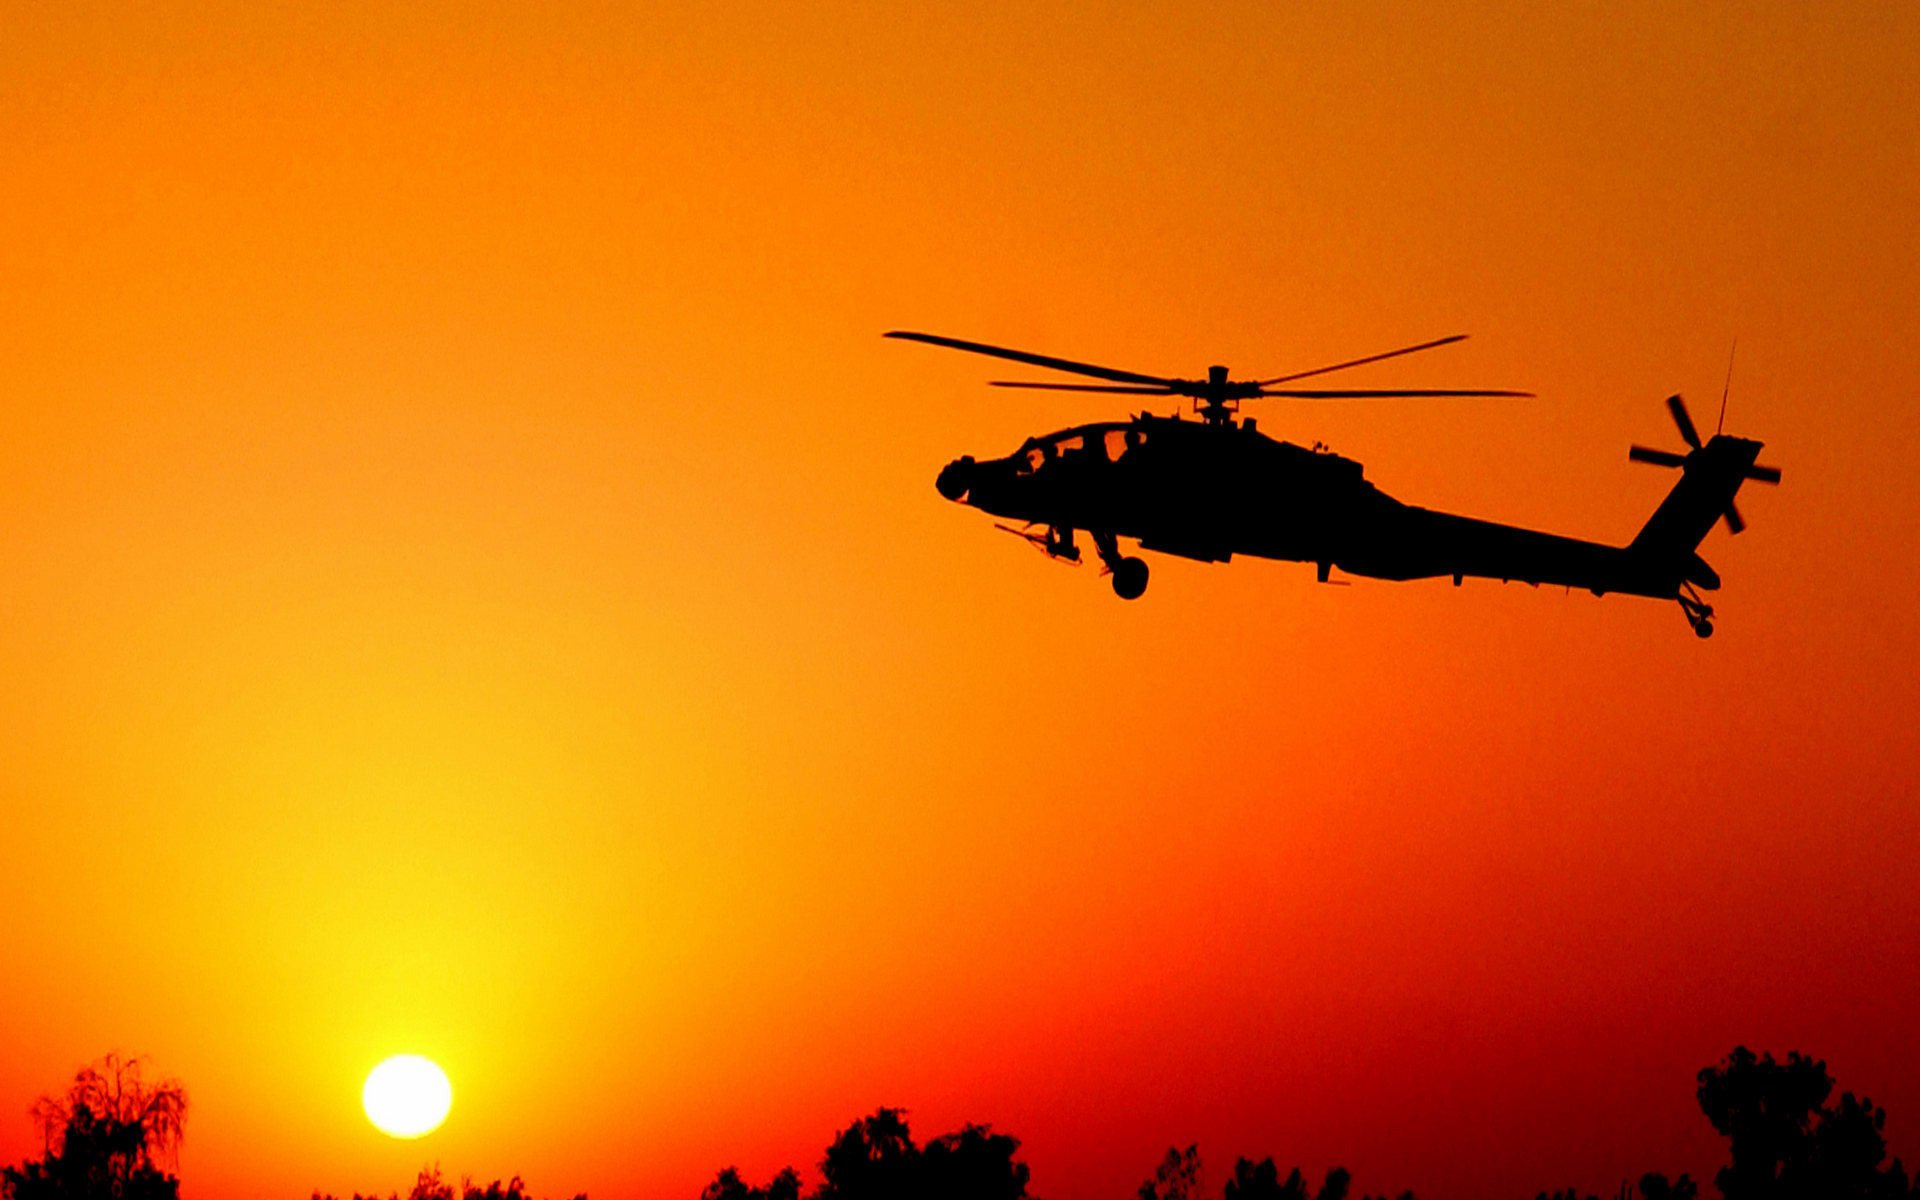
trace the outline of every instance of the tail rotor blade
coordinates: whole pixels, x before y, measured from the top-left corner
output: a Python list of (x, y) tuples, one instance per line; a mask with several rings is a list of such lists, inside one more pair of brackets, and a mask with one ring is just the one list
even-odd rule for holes
[(1629, 451), (1629, 458), (1634, 461), (1667, 467), (1683, 467), (1686, 461), (1686, 456), (1633, 444)]
[(1746, 524), (1734, 503), (1729, 502), (1723, 514), (1730, 534), (1739, 534), (1746, 528)]
[(1778, 468), (1755, 464), (1745, 471), (1745, 478), (1754, 481), (1769, 484), (1777, 484), (1781, 481), (1782, 473)]
[(1674, 394), (1667, 399), (1666, 404), (1684, 440), (1692, 449), (1699, 450), (1703, 444), (1680, 395)]

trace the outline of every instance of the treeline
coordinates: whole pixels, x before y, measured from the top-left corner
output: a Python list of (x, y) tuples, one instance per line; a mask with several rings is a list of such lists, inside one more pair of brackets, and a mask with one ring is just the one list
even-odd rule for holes
[[(1910, 1179), (1899, 1158), (1889, 1159), (1884, 1135), (1885, 1111), (1870, 1100), (1845, 1091), (1834, 1101), (1835, 1084), (1824, 1062), (1791, 1052), (1783, 1062), (1741, 1047), (1697, 1075), (1696, 1097), (1702, 1112), (1728, 1144), (1728, 1162), (1714, 1174), (1713, 1185), (1724, 1200), (1920, 1200), (1920, 1180)], [(840, 1132), (819, 1164), (822, 1182), (809, 1193), (791, 1166), (763, 1185), (751, 1186), (730, 1166), (701, 1192), (701, 1200), (1027, 1200), (1029, 1169), (1017, 1159), (1018, 1139), (975, 1124), (919, 1147), (914, 1143), (902, 1110), (883, 1108)], [(1273, 1158), (1239, 1158), (1218, 1193), (1205, 1189), (1198, 1146), (1171, 1147), (1134, 1195), (1140, 1200), (1369, 1200), (1386, 1200), (1352, 1192), (1352, 1175), (1340, 1166), (1327, 1171), (1316, 1186), (1298, 1166), (1283, 1175)], [(1688, 1176), (1649, 1172), (1602, 1195), (1573, 1188), (1539, 1192), (1534, 1200), (1698, 1200), (1701, 1187)], [(1415, 1200), (1413, 1191), (1402, 1191), (1397, 1200)]]
[[(1702, 1112), (1727, 1143), (1727, 1160), (1711, 1181), (1723, 1200), (1920, 1200), (1920, 1181), (1910, 1179), (1899, 1158), (1888, 1160), (1884, 1110), (1867, 1098), (1836, 1090), (1825, 1063), (1793, 1052), (1782, 1062), (1739, 1046), (1723, 1062), (1698, 1072), (1696, 1097)], [(109, 1057), (80, 1070), (65, 1096), (43, 1098), (31, 1110), (45, 1138), (45, 1156), (0, 1169), (0, 1200), (179, 1200), (179, 1178), (169, 1170), (184, 1131), (188, 1097), (177, 1080), (145, 1081), (138, 1061)], [(916, 1144), (902, 1109), (882, 1108), (838, 1133), (819, 1162), (820, 1183), (809, 1191), (791, 1166), (756, 1186), (729, 1166), (701, 1191), (699, 1200), (1030, 1200), (1030, 1173), (1014, 1137), (977, 1124)], [(1273, 1158), (1239, 1158), (1218, 1193), (1206, 1189), (1198, 1146), (1170, 1148), (1134, 1193), (1138, 1200), (1386, 1200), (1353, 1193), (1350, 1172), (1335, 1166), (1314, 1183), (1296, 1166), (1283, 1174)], [(1602, 1196), (1572, 1188), (1539, 1192), (1534, 1200), (1698, 1200), (1702, 1189), (1689, 1177), (1650, 1172)], [(521, 1179), (453, 1185), (433, 1166), (421, 1172), (405, 1200), (533, 1200)], [(316, 1191), (311, 1200), (337, 1200)], [(350, 1200), (383, 1200), (355, 1193)]]
[[(822, 1183), (806, 1196), (807, 1200), (1028, 1200), (1029, 1167), (1017, 1159), (1018, 1139), (972, 1124), (917, 1146), (901, 1109), (883, 1108), (843, 1129), (828, 1148), (820, 1164)], [(1242, 1157), (1225, 1187), (1224, 1200), (1349, 1200), (1349, 1174), (1340, 1167), (1329, 1172), (1318, 1189), (1310, 1191), (1298, 1168), (1282, 1180), (1273, 1158), (1257, 1162)], [(1151, 1177), (1137, 1191), (1138, 1200), (1200, 1200), (1201, 1163), (1197, 1146), (1170, 1149)], [(730, 1166), (702, 1190), (700, 1200), (803, 1200), (803, 1183), (797, 1171), (788, 1166), (763, 1185), (750, 1185)]]
[[(421, 1170), (405, 1200), (535, 1200), (518, 1175), (507, 1181), (495, 1180), (483, 1187), (476, 1185), (469, 1178), (457, 1186), (443, 1179), (438, 1163)], [(351, 1200), (401, 1200), (397, 1192), (383, 1198), (376, 1194), (366, 1195), (354, 1192)], [(310, 1200), (337, 1200), (335, 1196), (315, 1190)], [(585, 1193), (579, 1193), (572, 1200), (587, 1200)]]
[[(1910, 1179), (1899, 1158), (1889, 1161), (1884, 1132), (1886, 1112), (1867, 1098), (1845, 1092), (1832, 1101), (1835, 1083), (1823, 1062), (1793, 1052), (1781, 1063), (1740, 1046), (1720, 1064), (1700, 1071), (1695, 1096), (1703, 1114), (1728, 1143), (1729, 1161), (1715, 1172), (1714, 1186), (1725, 1200), (1920, 1200), (1920, 1179)], [(1670, 1183), (1663, 1175), (1649, 1174), (1637, 1183), (1643, 1200), (1695, 1200), (1699, 1187), (1684, 1174)], [(1539, 1193), (1535, 1200), (1602, 1200), (1597, 1196), (1570, 1189)], [(1627, 1200), (1632, 1194), (1624, 1183), (1615, 1196)]]

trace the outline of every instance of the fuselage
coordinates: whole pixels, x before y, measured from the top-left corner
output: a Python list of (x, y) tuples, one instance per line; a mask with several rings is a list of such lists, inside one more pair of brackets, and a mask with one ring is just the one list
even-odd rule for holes
[(1202, 560), (1223, 561), (1235, 554), (1314, 562), (1340, 545), (1363, 514), (1395, 503), (1365, 480), (1359, 462), (1266, 437), (1250, 424), (1219, 426), (1143, 415), (1130, 421), (1086, 425), (1031, 439), (1006, 459), (954, 463), (942, 477), (942, 494), (1002, 517), (1060, 527), (1108, 531), (1138, 540), (1144, 548)]
[[(1385, 494), (1366, 479), (1360, 463), (1330, 452), (1275, 440), (1258, 431), (1253, 421), (1215, 423), (1142, 415), (1128, 421), (1083, 425), (1026, 441), (1012, 456), (990, 460), (958, 459), (942, 471), (936, 484), (945, 497), (1011, 520), (1137, 539), (1142, 548), (1205, 561), (1225, 561), (1235, 554), (1304, 562), (1375, 578), (1482, 577), (1671, 598), (1685, 581), (1711, 588), (1719, 581), (1687, 544), (1681, 553), (1652, 553), (1634, 545), (1616, 547), (1409, 506)], [(1717, 437), (1716, 459), (1700, 465), (1707, 474), (1751, 465), (1759, 443)]]

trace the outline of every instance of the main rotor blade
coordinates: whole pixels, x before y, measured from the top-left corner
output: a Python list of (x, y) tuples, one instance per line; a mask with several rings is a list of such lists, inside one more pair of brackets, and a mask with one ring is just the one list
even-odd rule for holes
[(1316, 399), (1419, 397), (1500, 397), (1531, 398), (1535, 394), (1523, 391), (1451, 389), (1359, 389), (1337, 390), (1267, 390), (1263, 388), (1256, 394), (1268, 397)]
[(1667, 399), (1666, 404), (1685, 442), (1695, 450), (1702, 448), (1702, 442), (1691, 420), (1686, 407), (1680, 395), (1674, 394)]
[(1758, 482), (1769, 484), (1778, 484), (1781, 480), (1781, 471), (1777, 468), (1756, 464), (1748, 468), (1745, 473), (1745, 478)]
[(1739, 534), (1746, 528), (1746, 524), (1738, 510), (1730, 500), (1724, 511), (1723, 515), (1731, 534)]
[(1629, 460), (1667, 467), (1683, 467), (1687, 459), (1687, 456), (1667, 451), (1633, 445), (1629, 449)]
[(1051, 369), (1125, 383), (1142, 384), (1164, 387), (1171, 386), (1173, 381), (1163, 378), (947, 337), (910, 331), (889, 331), (884, 337), (908, 340), (1026, 363)]
[(1088, 385), (1023, 381), (989, 381), (989, 387), (1012, 388), (1081, 392), (1156, 395), (1177, 395), (1172, 389), (1161, 387), (1112, 385)]
[(1263, 386), (1285, 382), (1346, 369), (1352, 367), (1442, 346), (1466, 339), (1468, 335), (1460, 334), (1340, 363), (1258, 382)]

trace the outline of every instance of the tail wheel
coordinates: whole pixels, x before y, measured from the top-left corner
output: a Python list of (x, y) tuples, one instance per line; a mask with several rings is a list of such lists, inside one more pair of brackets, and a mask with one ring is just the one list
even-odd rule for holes
[(1113, 566), (1111, 575), (1113, 591), (1122, 599), (1133, 600), (1142, 595), (1146, 589), (1149, 574), (1148, 565), (1139, 557), (1125, 557)]
[(1704, 639), (1711, 637), (1713, 632), (1712, 618), (1714, 611), (1712, 607), (1700, 598), (1697, 592), (1690, 583), (1683, 583), (1676, 598), (1697, 637)]

